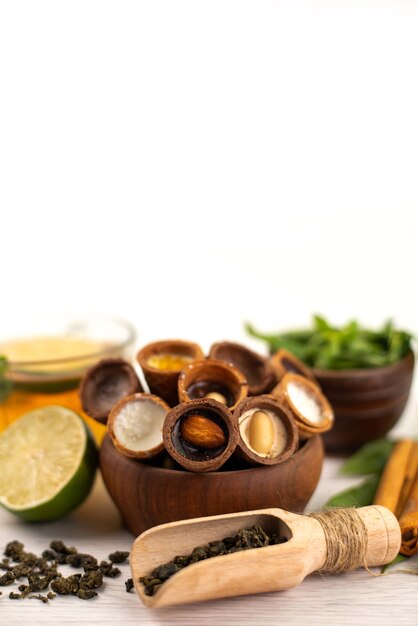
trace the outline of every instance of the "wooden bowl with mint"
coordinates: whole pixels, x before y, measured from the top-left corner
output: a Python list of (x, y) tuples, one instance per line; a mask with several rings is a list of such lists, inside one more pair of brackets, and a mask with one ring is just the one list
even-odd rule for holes
[[(277, 353), (281, 363), (288, 364), (289, 370), (297, 373), (297, 358), (304, 366), (308, 366), (333, 408), (335, 415), (334, 428), (324, 435), (326, 450), (335, 454), (352, 452), (365, 443), (383, 436), (394, 426), (401, 416), (408, 401), (414, 371), (414, 354), (412, 348), (412, 335), (406, 331), (397, 329), (390, 320), (379, 330), (371, 330), (362, 326), (357, 321), (352, 321), (341, 327), (331, 326), (323, 317), (315, 316), (311, 328), (274, 334), (262, 334), (247, 324), (249, 334), (267, 342), (273, 359), (277, 364)], [(295, 356), (296, 360), (280, 358), (281, 353)]]

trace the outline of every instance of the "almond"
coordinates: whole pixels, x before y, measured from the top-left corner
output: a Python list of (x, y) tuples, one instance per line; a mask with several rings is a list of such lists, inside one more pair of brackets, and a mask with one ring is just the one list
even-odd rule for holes
[(250, 420), (248, 436), (249, 434), (249, 442), (252, 448), (259, 454), (264, 454), (268, 456), (274, 443), (274, 430), (272, 421), (269, 415), (265, 411), (257, 410), (253, 414)]
[(197, 414), (192, 414), (183, 418), (180, 427), (181, 436), (189, 443), (202, 448), (211, 449), (217, 448), (226, 444), (226, 437), (222, 428), (215, 422), (210, 419)]

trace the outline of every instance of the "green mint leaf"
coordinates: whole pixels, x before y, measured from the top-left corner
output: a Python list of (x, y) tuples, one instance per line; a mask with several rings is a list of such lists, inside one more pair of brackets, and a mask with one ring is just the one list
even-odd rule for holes
[(363, 446), (346, 461), (340, 469), (340, 474), (351, 475), (363, 475), (381, 473), (393, 449), (394, 442), (384, 438), (367, 443)]
[(325, 505), (326, 508), (345, 507), (358, 507), (371, 505), (373, 503), (374, 497), (378, 487), (380, 476), (376, 475), (369, 478), (364, 481), (359, 485), (343, 491), (331, 497)]
[(281, 348), (287, 349), (311, 367), (317, 367), (322, 369), (339, 370), (355, 368), (381, 367), (398, 361), (405, 357), (410, 349), (413, 337), (410, 333), (400, 330), (395, 330), (392, 322), (387, 322), (383, 329), (376, 331), (363, 328), (354, 320), (339, 328), (332, 327), (324, 317), (315, 314), (312, 321), (312, 329), (298, 330), (274, 334), (263, 334), (248, 323), (244, 326), (250, 335), (267, 342), (272, 353)]
[(318, 315), (314, 315), (313, 318), (314, 327), (316, 331), (322, 332), (331, 330), (330, 326), (324, 317)]

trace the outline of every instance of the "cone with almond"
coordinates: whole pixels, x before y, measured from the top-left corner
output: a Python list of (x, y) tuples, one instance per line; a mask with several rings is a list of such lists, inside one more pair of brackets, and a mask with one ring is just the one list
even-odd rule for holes
[(213, 359), (204, 359), (190, 364), (185, 367), (180, 374), (178, 382), (178, 389), (180, 401), (185, 402), (196, 399), (207, 398), (215, 400), (232, 410), (238, 403), (247, 396), (248, 390), (248, 384), (242, 372), (230, 363)]
[(237, 433), (229, 409), (214, 399), (202, 398), (179, 404), (168, 413), (163, 426), (163, 438), (166, 449), (175, 461), (186, 469), (196, 472), (207, 472), (217, 470), (227, 461), (234, 451), (237, 443)]

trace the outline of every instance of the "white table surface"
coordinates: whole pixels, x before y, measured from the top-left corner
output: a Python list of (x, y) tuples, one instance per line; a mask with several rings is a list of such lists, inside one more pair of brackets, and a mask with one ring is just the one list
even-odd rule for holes
[[(226, 599), (193, 605), (155, 610), (145, 608), (133, 592), (126, 593), (123, 581), (130, 577), (129, 565), (121, 565), (122, 575), (115, 579), (105, 578), (105, 585), (99, 597), (89, 601), (82, 601), (75, 597), (59, 596), (47, 605), (35, 600), (9, 600), (8, 595), (11, 587), (2, 587), (3, 594), (0, 598), (0, 624), (62, 624), (79, 623), (162, 625), (168, 626), (187, 625), (211, 626), (215, 623), (221, 625), (241, 625), (314, 624), (397, 625), (418, 625), (418, 577), (400, 573), (377, 578), (362, 570), (346, 575), (312, 575), (296, 588), (283, 592)], [(87, 501), (71, 515), (55, 523), (27, 525), (5, 511), (0, 511), (0, 547), (2, 552), (6, 543), (14, 539), (22, 541), (27, 549), (40, 554), (51, 539), (59, 539), (104, 560), (112, 550), (129, 550), (133, 536), (123, 528), (118, 513), (98, 476), (93, 490)], [(308, 506), (309, 510), (319, 509), (331, 495), (356, 481), (338, 476), (341, 460), (329, 458), (325, 462), (320, 482)], [(417, 418), (416, 401), (411, 401), (404, 416), (396, 430), (396, 434), (417, 434)], [(418, 573), (418, 557), (408, 561), (408, 568), (414, 567)]]

